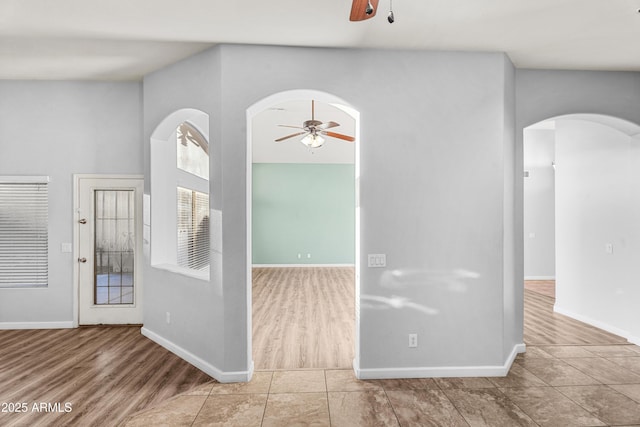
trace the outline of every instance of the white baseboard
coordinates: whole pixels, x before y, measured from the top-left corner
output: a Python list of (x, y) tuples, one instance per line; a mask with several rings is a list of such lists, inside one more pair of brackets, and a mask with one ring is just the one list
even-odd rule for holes
[(525, 276), (524, 278), (525, 282), (527, 280), (556, 280), (556, 277), (554, 276)]
[(512, 350), (505, 363), (505, 366), (507, 366), (507, 374), (510, 369), (518, 354), (525, 353), (526, 353), (526, 344), (522, 343), (514, 345), (514, 346)]
[(629, 332), (600, 321), (591, 318), (587, 316), (581, 315), (565, 309), (560, 306), (556, 303), (554, 306), (554, 312), (564, 315), (571, 318), (598, 328), (610, 333), (617, 335), (626, 339), (630, 342), (637, 344), (640, 340), (639, 338), (631, 336)]
[(300, 267), (354, 267), (356, 264), (252, 264), (252, 267), (259, 268), (279, 268)]
[(385, 379), (408, 378), (434, 378), (457, 377), (502, 377), (507, 375), (518, 353), (523, 353), (526, 349), (525, 344), (516, 344), (507, 359), (503, 365), (493, 366), (473, 366), (451, 367), (422, 367), (361, 369), (354, 358), (353, 366), (357, 379)]
[(59, 322), (0, 322), (0, 330), (35, 329), (63, 329), (74, 328), (75, 326), (73, 321), (63, 321)]
[(205, 361), (179, 346), (167, 340), (161, 336), (142, 326), (141, 332), (144, 336), (155, 342), (176, 355), (212, 377), (221, 383), (244, 382), (250, 381), (254, 370), (253, 360), (248, 371), (228, 372), (223, 371)]

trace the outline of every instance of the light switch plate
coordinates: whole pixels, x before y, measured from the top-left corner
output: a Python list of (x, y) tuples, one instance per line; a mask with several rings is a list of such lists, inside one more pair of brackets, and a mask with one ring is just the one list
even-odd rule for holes
[(61, 253), (71, 253), (72, 251), (72, 244), (70, 243), (61, 243), (60, 248)]
[(385, 267), (386, 267), (386, 254), (368, 254), (368, 267), (378, 268)]

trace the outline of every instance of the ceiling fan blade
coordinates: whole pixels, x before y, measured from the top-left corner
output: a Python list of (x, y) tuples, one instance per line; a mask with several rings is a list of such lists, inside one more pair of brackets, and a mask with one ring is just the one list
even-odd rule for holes
[(350, 136), (338, 133), (327, 131), (320, 131), (319, 133), (323, 135), (340, 139), (350, 142), (354, 142), (355, 138)]
[(275, 140), (275, 142), (281, 142), (287, 139), (297, 136), (302, 135), (307, 133), (306, 131), (304, 132), (300, 132), (288, 135)]
[(287, 125), (280, 124), (276, 126), (290, 128), (300, 129), (304, 129), (304, 128), (299, 126)]
[(337, 123), (332, 121), (330, 121), (317, 126), (316, 125), (316, 129), (326, 129), (333, 128), (339, 126), (341, 126)]
[[(379, 0), (353, 0), (352, 5), (350, 16), (350, 21), (361, 21), (366, 20), (375, 16), (377, 11), (378, 5)], [(367, 14), (366, 12), (369, 2), (373, 8), (372, 14)]]

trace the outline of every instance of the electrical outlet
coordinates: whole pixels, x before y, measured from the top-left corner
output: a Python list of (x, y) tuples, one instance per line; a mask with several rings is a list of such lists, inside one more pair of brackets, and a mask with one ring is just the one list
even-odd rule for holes
[(416, 348), (418, 345), (418, 335), (416, 334), (409, 334), (409, 348)]
[(301, 259), (301, 253), (298, 253), (297, 256), (298, 259)]
[(171, 316), (170, 312), (166, 312), (166, 323), (169, 324), (170, 324), (171, 320)]
[(307, 253), (307, 258), (310, 259), (311, 258), (311, 254), (309, 253)]

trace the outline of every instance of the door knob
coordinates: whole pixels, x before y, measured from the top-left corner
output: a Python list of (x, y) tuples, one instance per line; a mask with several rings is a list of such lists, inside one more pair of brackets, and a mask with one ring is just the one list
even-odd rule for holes
[(87, 220), (83, 218), (82, 220), (81, 218), (78, 222), (81, 224), (86, 224), (87, 222)]
[(87, 261), (88, 260), (84, 257), (80, 257), (82, 258), (78, 258), (78, 261), (81, 263), (86, 263)]

